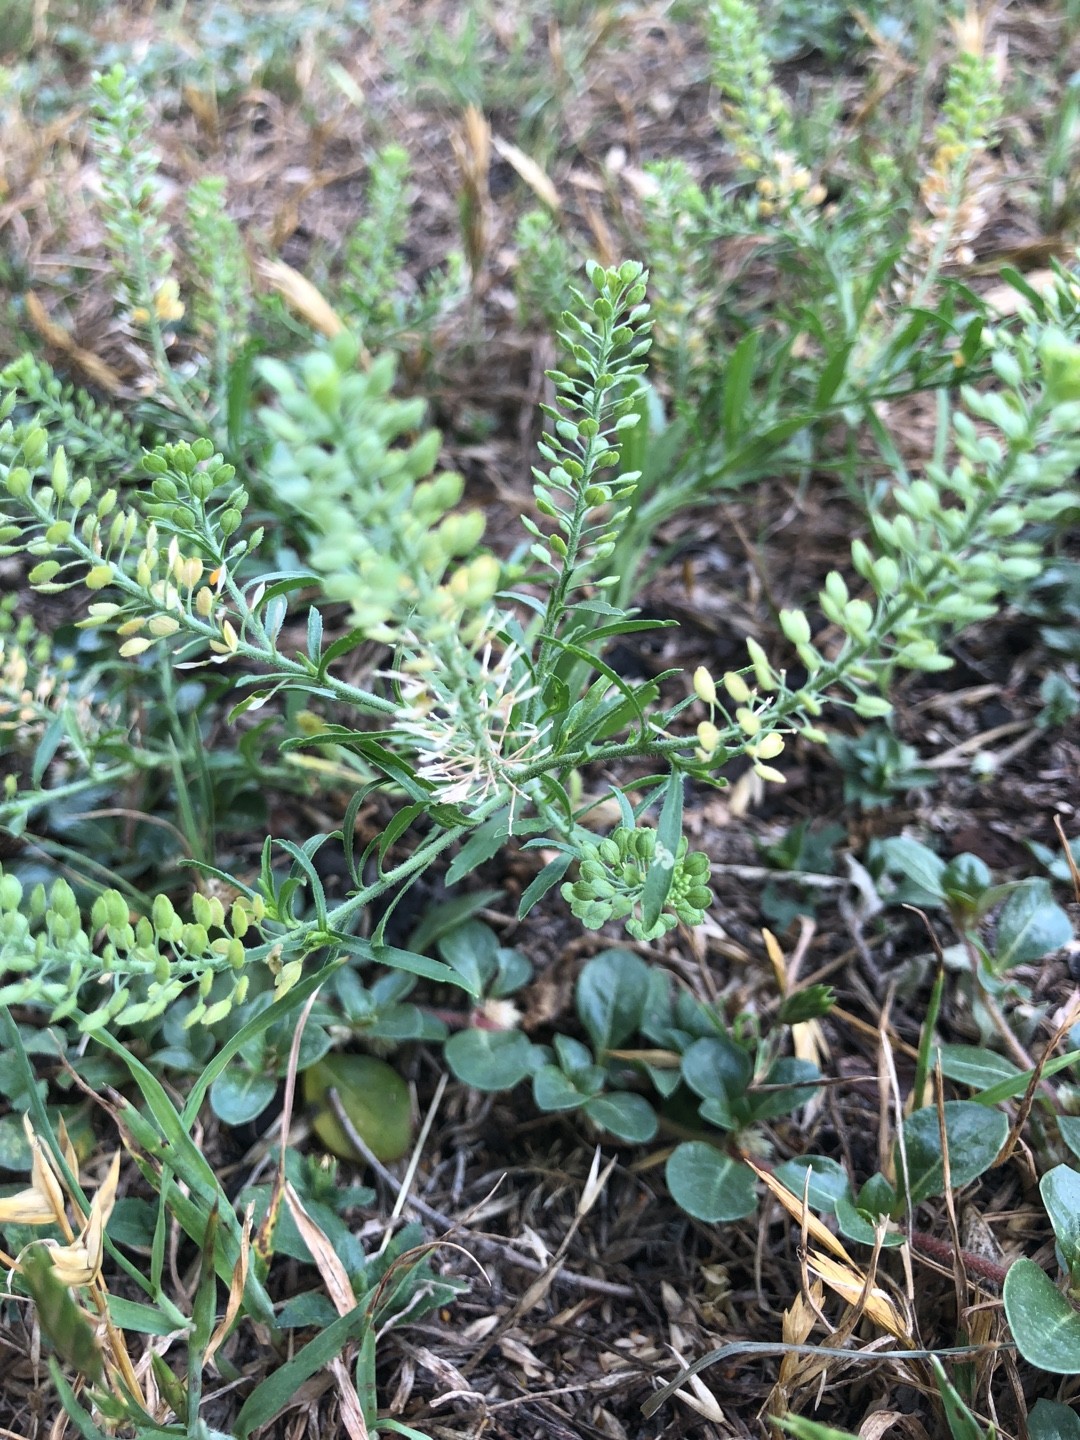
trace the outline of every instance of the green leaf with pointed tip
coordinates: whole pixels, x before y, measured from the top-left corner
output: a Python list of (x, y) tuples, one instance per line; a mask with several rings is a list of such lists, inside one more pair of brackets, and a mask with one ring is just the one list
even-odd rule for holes
[(1066, 912), (1053, 901), (1048, 882), (1042, 879), (1032, 879), (1020, 883), (1009, 897), (998, 916), (993, 967), (998, 974), (1009, 968), (1037, 960), (1067, 944), (1073, 937), (1072, 925)]
[(1004, 1281), (1003, 1298), (1006, 1316), (1019, 1352), (1033, 1366), (1052, 1374), (1080, 1374), (1080, 1315), (1039, 1266), (1029, 1259), (1020, 1258), (1010, 1266)]
[[(1004, 1114), (971, 1101), (948, 1101), (943, 1106), (951, 1185), (956, 1190), (981, 1175), (993, 1164), (1008, 1134), (1008, 1120)], [(903, 1131), (908, 1168), (910, 1200), (913, 1206), (928, 1197), (943, 1194), (944, 1170), (938, 1112), (933, 1106), (915, 1111), (905, 1122)], [(895, 1158), (896, 1174), (902, 1174), (901, 1150), (897, 1144)], [(898, 1193), (904, 1194), (904, 1185), (898, 1184)]]
[(670, 891), (675, 872), (675, 860), (682, 834), (683, 792), (683, 776), (673, 769), (665, 786), (665, 797), (658, 826), (655, 850), (642, 891), (642, 922), (646, 932), (651, 931), (658, 921)]
[(649, 970), (644, 961), (630, 950), (609, 949), (592, 958), (583, 968), (578, 979), (575, 996), (577, 1013), (590, 1038), (595, 1054), (602, 1059), (604, 1052), (620, 1046), (639, 1029), (648, 990)]
[(995, 1426), (982, 1427), (956, 1388), (951, 1384), (939, 1359), (934, 1355), (931, 1362), (952, 1440), (995, 1440)]

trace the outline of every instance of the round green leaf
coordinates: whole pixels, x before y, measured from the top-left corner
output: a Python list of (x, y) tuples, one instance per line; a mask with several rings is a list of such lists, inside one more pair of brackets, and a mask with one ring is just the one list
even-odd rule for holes
[(443, 1051), (454, 1077), (475, 1089), (486, 1091), (510, 1090), (533, 1072), (535, 1060), (533, 1045), (521, 1031), (495, 1031), (469, 1029), (455, 1033), (447, 1042)]
[(665, 1176), (669, 1191), (679, 1206), (693, 1217), (706, 1222), (719, 1223), (738, 1220), (752, 1213), (756, 1205), (753, 1174), (746, 1165), (703, 1142), (694, 1141), (679, 1144), (668, 1159)]
[[(943, 1105), (951, 1182), (954, 1189), (962, 1187), (986, 1171), (997, 1157), (1008, 1133), (1008, 1121), (1004, 1114), (971, 1101), (948, 1101)], [(909, 1176), (909, 1190), (912, 1204), (943, 1193), (944, 1174), (938, 1116), (936, 1107), (926, 1107), (913, 1113), (905, 1123), (903, 1129)], [(901, 1173), (902, 1159), (897, 1145), (896, 1172)]]
[(304, 1099), (314, 1112), (313, 1127), (320, 1140), (333, 1154), (350, 1159), (361, 1159), (341, 1126), (329, 1102), (328, 1093), (333, 1088), (350, 1122), (378, 1159), (390, 1162), (401, 1157), (408, 1149), (412, 1139), (412, 1115), (409, 1088), (399, 1074), (383, 1060), (370, 1056), (338, 1053), (329, 1055), (303, 1074)]
[(749, 1091), (747, 1095), (753, 1120), (763, 1120), (789, 1114), (810, 1099), (815, 1092), (815, 1087), (809, 1083), (820, 1079), (821, 1073), (818, 1067), (811, 1062), (793, 1057), (781, 1057), (776, 1061), (767, 1074), (763, 1083), (770, 1085), (792, 1086), (794, 1088), (759, 1092)]
[(597, 1127), (628, 1143), (639, 1144), (652, 1140), (657, 1132), (658, 1122), (653, 1108), (643, 1096), (626, 1092), (617, 1092), (598, 1096), (587, 1101), (584, 1108), (586, 1114)]
[(1080, 1440), (1080, 1416), (1070, 1407), (1041, 1397), (1036, 1403), (1027, 1418), (1028, 1431), (1030, 1440)]
[(824, 1214), (834, 1214), (839, 1199), (852, 1200), (850, 1185), (844, 1166), (828, 1156), (809, 1155), (783, 1162), (775, 1168), (775, 1177), (801, 1201), (803, 1196), (806, 1172), (810, 1172), (807, 1200), (812, 1209)]
[(441, 937), (438, 942), (439, 957), (460, 975), (471, 993), (479, 994), (496, 971), (497, 963), (498, 939), (490, 926), (471, 918)]
[(742, 1097), (751, 1078), (752, 1067), (749, 1055), (733, 1041), (726, 1037), (715, 1035), (694, 1041), (686, 1049), (682, 1058), (682, 1075), (689, 1087), (703, 1099), (735, 1100)]
[(1073, 937), (1072, 925), (1066, 912), (1052, 900), (1049, 883), (1041, 878), (1021, 882), (1014, 890), (998, 915), (993, 966), (998, 974), (1009, 968), (1037, 960), (1067, 944)]
[(1027, 1259), (1018, 1259), (1010, 1267), (1004, 1280), (1003, 1297), (1006, 1316), (1019, 1352), (1029, 1363), (1046, 1372), (1056, 1374), (1080, 1374), (1080, 1315), (1037, 1264)]
[(619, 1046), (639, 1029), (648, 988), (649, 972), (644, 961), (631, 951), (612, 949), (597, 955), (583, 967), (577, 983), (576, 1004), (579, 1017), (588, 1033), (598, 1058), (605, 1051)]
[(564, 1111), (578, 1108), (585, 1103), (587, 1093), (578, 1088), (558, 1065), (544, 1065), (533, 1075), (533, 1097), (538, 1109), (545, 1112)]
[(1067, 1269), (1074, 1275), (1080, 1270), (1080, 1173), (1066, 1165), (1061, 1164), (1044, 1174), (1040, 1182), (1040, 1191)]
[(229, 1065), (212, 1084), (209, 1095), (211, 1107), (216, 1115), (226, 1124), (234, 1126), (249, 1123), (258, 1117), (272, 1101), (277, 1089), (276, 1079), (251, 1070), (241, 1062)]

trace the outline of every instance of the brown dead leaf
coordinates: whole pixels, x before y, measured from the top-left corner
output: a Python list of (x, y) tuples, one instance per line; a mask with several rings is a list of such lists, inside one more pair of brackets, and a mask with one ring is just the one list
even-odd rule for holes
[(279, 294), (288, 306), (313, 328), (329, 338), (335, 337), (345, 328), (343, 322), (326, 299), (311, 281), (283, 261), (264, 259), (257, 263), (258, 272), (274, 291)]
[(284, 1196), (288, 1208), (326, 1286), (328, 1294), (339, 1315), (343, 1316), (356, 1308), (357, 1301), (348, 1276), (340, 1259), (322, 1230), (307, 1213), (299, 1196), (290, 1182), (285, 1181)]
[(80, 347), (66, 330), (51, 319), (34, 291), (27, 291), (24, 297), (26, 311), (32, 325), (47, 345), (60, 352), (95, 385), (110, 394), (118, 394), (122, 388), (122, 380), (118, 373), (97, 355)]
[(554, 184), (543, 168), (534, 160), (515, 145), (495, 135), (492, 139), (492, 146), (499, 155), (510, 164), (520, 177), (549, 209), (556, 214), (560, 213), (561, 205), (560, 198)]

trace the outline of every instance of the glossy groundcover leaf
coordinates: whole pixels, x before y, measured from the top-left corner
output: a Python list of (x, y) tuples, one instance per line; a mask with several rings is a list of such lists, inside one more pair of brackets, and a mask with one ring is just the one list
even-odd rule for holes
[(405, 1081), (388, 1063), (373, 1056), (346, 1054), (330, 1054), (303, 1073), (304, 1098), (313, 1111), (313, 1128), (324, 1145), (335, 1154), (347, 1159), (361, 1159), (331, 1107), (328, 1093), (334, 1089), (353, 1127), (380, 1161), (398, 1160), (407, 1150), (412, 1140), (411, 1098)]
[(1063, 1163), (1044, 1174), (1040, 1182), (1040, 1192), (1054, 1231), (1055, 1237), (1066, 1267), (1075, 1284), (1080, 1277), (1080, 1173)]
[(1073, 937), (1072, 925), (1066, 912), (1053, 901), (1048, 882), (1039, 878), (1019, 883), (998, 915), (993, 965), (998, 974), (1010, 968), (1037, 960), (1067, 944)]
[(810, 1172), (806, 1198), (811, 1209), (826, 1214), (834, 1214), (839, 1200), (852, 1200), (850, 1185), (844, 1166), (829, 1156), (808, 1155), (779, 1164), (774, 1171), (775, 1177), (801, 1201), (803, 1197), (807, 1171)]
[(665, 1173), (668, 1189), (678, 1205), (694, 1218), (711, 1223), (729, 1222), (743, 1218), (755, 1210), (754, 1176), (747, 1166), (705, 1142), (693, 1141), (678, 1145), (668, 1160)]
[[(1008, 1120), (1004, 1114), (971, 1101), (948, 1101), (943, 1106), (951, 1185), (955, 1189), (967, 1184), (985, 1172), (997, 1157), (1008, 1133)], [(915, 1111), (904, 1124), (904, 1148), (907, 1158), (910, 1200), (913, 1205), (929, 1197), (942, 1194), (944, 1190), (944, 1169), (938, 1113), (934, 1106)], [(895, 1160), (897, 1174), (902, 1173), (903, 1162), (898, 1145)]]
[(210, 1101), (215, 1114), (225, 1123), (234, 1126), (245, 1124), (257, 1118), (272, 1101), (277, 1089), (277, 1079), (260, 1073), (238, 1063), (228, 1068), (214, 1081), (210, 1091)]
[(494, 1031), (471, 1028), (454, 1034), (446, 1043), (444, 1054), (451, 1071), (459, 1081), (483, 1091), (498, 1091), (511, 1089), (532, 1073), (537, 1059), (542, 1054), (521, 1031)]
[(657, 1117), (652, 1107), (644, 1097), (633, 1093), (618, 1092), (613, 1094), (595, 1096), (586, 1102), (584, 1109), (590, 1120), (600, 1129), (627, 1143), (638, 1144), (646, 1143), (655, 1137), (658, 1125)]
[(1027, 1422), (1030, 1440), (1080, 1440), (1080, 1415), (1069, 1406), (1043, 1398), (1038, 1400), (1028, 1416)]
[(579, 1017), (590, 1037), (596, 1054), (618, 1047), (637, 1031), (640, 1025), (649, 985), (649, 969), (643, 960), (631, 951), (612, 949), (598, 954), (585, 965), (577, 983), (576, 1004)]
[(1019, 1352), (1029, 1363), (1052, 1374), (1080, 1374), (1080, 1314), (1034, 1261), (1022, 1258), (1015, 1261), (1006, 1274), (1003, 1289), (1003, 1299), (1007, 1319)]

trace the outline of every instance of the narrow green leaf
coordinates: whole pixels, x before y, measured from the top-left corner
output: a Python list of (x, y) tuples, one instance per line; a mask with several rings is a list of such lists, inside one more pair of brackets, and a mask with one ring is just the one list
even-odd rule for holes
[(570, 853), (559, 854), (543, 868), (522, 894), (517, 914), (519, 919), (524, 919), (539, 901), (562, 879), (570, 865), (573, 857)]
[(245, 1440), (255, 1430), (266, 1425), (278, 1415), (305, 1381), (340, 1354), (345, 1344), (362, 1338), (371, 1325), (371, 1307), (373, 1292), (367, 1291), (355, 1307), (324, 1330), (305, 1346), (289, 1361), (256, 1386), (243, 1405), (234, 1423), (236, 1440)]
[(675, 859), (682, 836), (683, 780), (681, 773), (673, 769), (669, 775), (657, 833), (656, 849), (642, 891), (642, 922), (647, 931), (656, 925), (668, 896), (674, 876)]
[(734, 446), (746, 428), (748, 404), (754, 377), (756, 360), (760, 339), (760, 331), (752, 328), (742, 339), (728, 358), (725, 368), (723, 385), (722, 416), (725, 441), (730, 446)]

